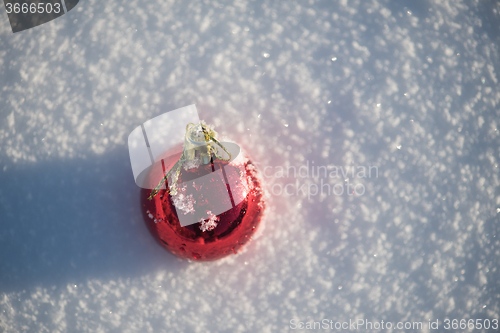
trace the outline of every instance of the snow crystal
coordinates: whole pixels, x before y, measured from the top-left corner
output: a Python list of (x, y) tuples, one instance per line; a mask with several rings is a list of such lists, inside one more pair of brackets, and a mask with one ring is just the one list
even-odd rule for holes
[(207, 211), (207, 215), (210, 217), (207, 219), (200, 219), (201, 224), (200, 228), (203, 232), (212, 230), (216, 228), (218, 224), (217, 222), (219, 219), (217, 216), (210, 211)]
[(199, 167), (202, 163), (201, 164), (201, 159), (198, 157), (193, 158), (195, 159), (190, 159), (184, 162), (183, 167), (186, 170), (188, 170)]
[(185, 215), (195, 212), (194, 207), (194, 205), (196, 202), (192, 194), (190, 194), (186, 196), (183, 192), (179, 191), (171, 198), (173, 199), (173, 203), (177, 209), (179, 212), (179, 210)]

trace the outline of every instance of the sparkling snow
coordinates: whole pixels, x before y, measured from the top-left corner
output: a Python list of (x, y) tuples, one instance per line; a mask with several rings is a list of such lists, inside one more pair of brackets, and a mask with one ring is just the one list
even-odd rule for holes
[[(77, 7), (59, 19), (13, 35), (2, 9), (0, 24), (0, 332), (281, 332), (291, 330), (291, 321), (311, 322), (325, 319), (340, 322), (361, 319), (376, 321), (439, 321), (442, 329), (444, 319), (495, 319), (500, 315), (500, 89), (499, 85), (500, 6), (494, 2), (453, 0), (433, 1), (319, 1), (111, 1), (81, 0)], [(144, 224), (127, 150), (127, 135), (137, 126), (163, 112), (196, 103), (201, 117), (224, 138), (234, 141), (247, 151), (263, 176), (268, 197), (263, 236), (249, 243), (242, 254), (211, 263), (196, 263), (178, 260), (155, 243)], [(308, 164), (327, 167), (376, 166), (379, 177), (264, 177), (265, 167), (299, 168)], [(327, 191), (343, 189), (340, 196)]]

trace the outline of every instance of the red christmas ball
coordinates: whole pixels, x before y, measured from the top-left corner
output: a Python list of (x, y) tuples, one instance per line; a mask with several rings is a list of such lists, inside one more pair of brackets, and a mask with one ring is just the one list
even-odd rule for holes
[[(237, 158), (230, 161), (225, 161), (212, 157), (210, 163), (204, 164), (191, 161), (182, 166), (176, 182), (175, 190), (171, 192), (171, 184), (162, 189), (149, 201), (153, 189), (141, 189), (141, 202), (144, 219), (149, 230), (162, 246), (178, 257), (200, 261), (215, 260), (237, 252), (255, 233), (260, 223), (265, 206), (261, 185), (256, 168), (244, 153), (240, 152)], [(164, 176), (165, 172), (172, 168), (181, 155), (177, 154), (163, 161), (163, 168), (157, 168), (147, 176), (152, 184), (158, 184)], [(185, 225), (186, 216), (199, 222)], [(222, 212), (217, 215), (222, 207), (229, 207)]]

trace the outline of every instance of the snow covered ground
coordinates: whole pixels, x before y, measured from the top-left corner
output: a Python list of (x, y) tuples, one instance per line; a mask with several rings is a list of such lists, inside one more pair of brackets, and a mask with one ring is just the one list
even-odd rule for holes
[[(491, 1), (325, 1), (107, 1), (83, 0), (65, 16), (30, 30), (13, 34), (3, 8), (0, 15), (0, 332), (280, 332), (325, 319), (333, 325), (360, 319), (373, 322), (423, 322), (422, 332), (445, 331), (445, 319), (486, 320), (500, 319), (500, 85), (500, 6)], [(154, 116), (195, 102), (202, 119), (247, 150), (264, 175), (268, 197), (262, 236), (248, 244), (244, 253), (213, 263), (194, 263), (178, 260), (155, 243), (143, 223), (126, 145), (129, 131)], [(348, 326), (346, 330), (363, 332), (379, 330)], [(428, 322), (438, 320), (439, 329), (429, 330)], [(279, 172), (294, 169), (303, 171), (296, 176)]]

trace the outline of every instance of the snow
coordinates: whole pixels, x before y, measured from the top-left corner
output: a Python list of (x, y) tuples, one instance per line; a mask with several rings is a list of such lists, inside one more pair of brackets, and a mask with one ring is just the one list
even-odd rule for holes
[(184, 170), (188, 170), (199, 167), (201, 164), (201, 159), (198, 157), (196, 157), (192, 159), (187, 159), (183, 164), (183, 166)]
[(187, 187), (187, 185), (183, 185), (172, 197), (173, 203), (177, 209), (185, 215), (194, 213), (195, 211), (194, 206), (196, 202), (195, 201), (192, 194), (186, 195), (185, 194)]
[[(497, 319), (500, 312), (500, 213), (499, 52), (499, 4), (480, 1), (267, 1), (210, 1), (110, 2), (83, 0), (61, 19), (12, 35), (6, 14), (0, 15), (0, 332), (271, 332), (292, 330), (291, 321), (311, 322), (326, 319), (338, 322), (361, 319), (376, 321), (439, 321), (441, 330), (445, 319)], [(126, 145), (129, 133), (140, 124), (165, 112), (195, 103), (204, 121), (213, 125), (220, 137), (240, 144), (261, 172), (310, 164), (348, 168), (377, 166), (378, 177), (348, 179), (365, 187), (364, 195), (325, 195), (272, 193), (273, 187), (322, 185), (318, 177), (262, 177), (267, 196), (264, 234), (247, 245), (244, 253), (211, 263), (197, 263), (178, 260), (155, 243), (145, 227)], [(346, 183), (344, 179), (332, 179), (330, 185)]]
[(210, 217), (207, 219), (200, 219), (201, 224), (200, 226), (200, 230), (204, 231), (203, 232), (212, 230), (216, 228), (218, 224), (217, 222), (219, 219), (217, 216), (210, 211), (207, 211), (206, 214)]

